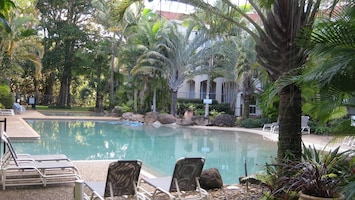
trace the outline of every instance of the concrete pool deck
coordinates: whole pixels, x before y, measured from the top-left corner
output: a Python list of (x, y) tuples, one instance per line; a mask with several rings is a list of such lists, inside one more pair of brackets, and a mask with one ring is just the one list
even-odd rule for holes
[[(82, 119), (95, 120), (120, 120), (116, 117), (94, 117), (72, 116), (46, 116), (35, 110), (27, 110), (25, 113), (12, 116), (6, 116), (0, 117), (0, 121), (6, 118), (7, 124), (6, 131), (10, 138), (31, 139), (38, 139), (39, 137), (38, 133), (27, 124), (24, 119), (77, 119), (84, 120)], [(42, 186), (20, 187), (10, 187), (4, 191), (0, 189), (0, 199), (43, 199), (73, 199), (73, 188), (74, 184), (65, 184), (58, 186), (55, 185), (44, 188)], [(86, 181), (105, 181), (108, 165), (113, 160), (107, 160), (105, 161), (73, 161), (75, 166), (78, 168), (81, 178)], [(347, 149), (351, 147), (334, 142), (329, 144), (329, 142), (333, 141), (333, 137), (314, 135), (302, 135), (302, 139), (307, 146), (312, 145), (322, 150), (326, 145), (329, 148), (334, 148), (340, 145), (343, 150)], [(263, 132), (262, 129), (256, 129), (234, 128), (236, 127), (228, 128), (199, 126), (194, 126), (190, 128), (214, 129), (232, 131), (240, 131), (253, 133), (263, 135), (261, 136), (266, 140), (278, 141), (278, 134), (267, 132)], [(150, 176), (147, 172), (142, 171), (142, 176)]]

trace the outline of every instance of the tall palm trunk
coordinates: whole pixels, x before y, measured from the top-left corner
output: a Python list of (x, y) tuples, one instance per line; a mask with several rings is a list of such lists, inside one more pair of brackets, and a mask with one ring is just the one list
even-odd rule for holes
[(176, 116), (177, 112), (177, 91), (173, 90), (171, 90), (171, 114), (175, 116)]
[(301, 112), (302, 114), (301, 105), (301, 91), (299, 87), (293, 84), (281, 89), (279, 95), (280, 99), (279, 110), (279, 134), (278, 151), (278, 155), (279, 163), (283, 158), (300, 159), (302, 152), (301, 143), (301, 134), (300, 130), (301, 124)]

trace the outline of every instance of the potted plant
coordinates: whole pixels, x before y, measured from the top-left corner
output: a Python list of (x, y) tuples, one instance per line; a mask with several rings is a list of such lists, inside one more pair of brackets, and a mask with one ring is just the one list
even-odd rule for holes
[(341, 191), (345, 184), (347, 179), (350, 174), (349, 157), (351, 151), (340, 152), (339, 147), (331, 151), (320, 151), (315, 148), (307, 148), (304, 146), (303, 160), (299, 161), (293, 161), (287, 160), (280, 164), (279, 168), (282, 174), (279, 178), (279, 187), (277, 191), (281, 191), (288, 194), (294, 193), (298, 193), (299, 199), (304, 200), (312, 199), (313, 200), (320, 199), (318, 200), (329, 199), (344, 199), (344, 196)]

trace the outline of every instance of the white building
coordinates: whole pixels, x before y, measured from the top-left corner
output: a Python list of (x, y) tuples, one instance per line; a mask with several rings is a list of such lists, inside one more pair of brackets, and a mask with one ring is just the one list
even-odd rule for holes
[[(238, 84), (233, 83), (222, 77), (218, 77), (211, 81), (209, 95), (209, 99), (217, 100), (218, 103), (222, 103), (235, 104), (235, 116), (241, 116), (243, 108), (243, 101), (244, 103), (242, 88), (239, 87)], [(182, 86), (178, 91), (178, 98), (193, 99), (201, 99), (201, 101), (206, 98), (208, 74), (198, 75), (189, 80), (185, 80)], [(176, 12), (164, 11), (161, 6), (160, 9), (155, 10), (158, 14), (170, 21), (179, 22), (179, 17), (185, 13), (184, 11), (180, 13)], [(262, 111), (258, 106), (257, 99), (253, 95), (252, 97), (250, 105), (250, 116), (260, 116)], [(255, 94), (258, 94), (263, 91), (260, 82), (256, 81), (256, 88)], [(255, 18), (255, 15), (250, 17)], [(176, 1), (172, 3), (177, 3)]]

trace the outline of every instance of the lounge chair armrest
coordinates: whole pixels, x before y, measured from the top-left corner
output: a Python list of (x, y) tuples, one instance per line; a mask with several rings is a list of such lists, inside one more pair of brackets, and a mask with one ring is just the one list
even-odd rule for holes
[(169, 198), (172, 200), (176, 198), (172, 195), (167, 191), (166, 191), (163, 189), (159, 187), (158, 187), (154, 190), (153, 197), (160, 193), (164, 193), (169, 196)]
[(151, 199), (152, 193), (148, 191), (144, 188), (138, 185), (137, 188), (137, 194), (145, 196), (144, 197), (144, 199), (150, 199), (146, 196), (149, 196)]
[(105, 200), (102, 196), (95, 191), (91, 191), (93, 192), (90, 199), (92, 200), (93, 199), (97, 199), (97, 198), (101, 200)]

